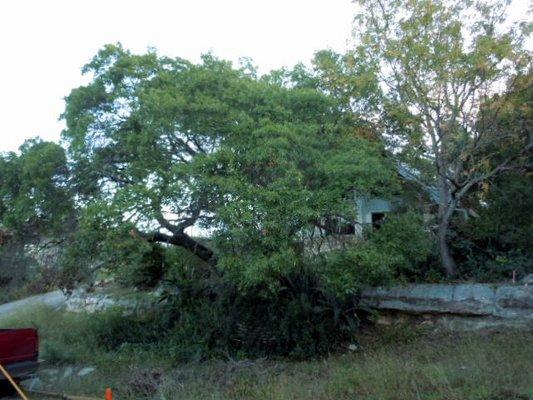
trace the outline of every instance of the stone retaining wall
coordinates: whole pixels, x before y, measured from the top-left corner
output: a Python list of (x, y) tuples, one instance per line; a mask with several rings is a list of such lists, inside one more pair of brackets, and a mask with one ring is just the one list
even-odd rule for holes
[(485, 328), (510, 327), (529, 330), (533, 330), (533, 286), (525, 284), (516, 285), (470, 284), (410, 284), (410, 285), (387, 288), (381, 287), (365, 289), (362, 293), (360, 306), (376, 310), (384, 316), (380, 321), (389, 324), (392, 320), (409, 316), (417, 318), (428, 324), (437, 324), (453, 330), (473, 330)]
[(135, 310), (152, 308), (160, 292), (154, 292), (146, 293), (141, 296), (126, 296), (114, 295), (100, 291), (88, 292), (80, 289), (74, 292), (65, 302), (65, 310), (72, 312), (85, 312), (92, 313), (104, 311), (111, 309), (120, 309), (126, 314), (133, 312)]
[[(362, 291), (360, 305), (362, 309), (373, 309), (379, 313), (378, 323), (391, 324), (397, 321), (416, 321), (426, 325), (446, 328), (454, 331), (475, 330), (487, 328), (514, 328), (533, 331), (533, 284), (500, 285), (490, 284), (411, 284), (406, 286), (370, 288)], [(116, 298), (108, 294), (77, 291), (65, 302), (66, 310), (71, 311), (97, 312), (111, 308), (118, 307), (127, 313), (139, 308), (151, 307), (154, 298), (134, 299)]]

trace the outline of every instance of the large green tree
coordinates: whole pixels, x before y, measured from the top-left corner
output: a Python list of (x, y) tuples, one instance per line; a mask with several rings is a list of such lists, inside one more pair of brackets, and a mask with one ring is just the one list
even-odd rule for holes
[[(530, 56), (523, 46), (528, 26), (504, 28), (506, 1), (422, 0), (361, 0), (355, 27), (355, 35), (359, 43), (357, 51), (364, 63), (375, 70), (384, 92), (381, 108), (388, 121), (385, 134), (395, 138), (396, 153), (430, 161), (430, 177), (436, 180), (440, 194), (438, 213), (438, 241), (443, 266), (450, 277), (456, 274), (455, 261), (449, 249), (448, 237), (451, 218), (468, 192), (476, 185), (512, 167), (522, 156), (530, 154), (533, 146), (531, 130), (518, 137), (508, 127), (498, 123), (498, 108), (494, 108), (492, 113), (481, 113), (483, 104), (504, 88), (510, 76), (517, 77), (508, 83), (511, 92), (517, 79), (529, 72)], [(486, 150), (495, 143), (514, 151), (499, 159)]]
[[(67, 97), (64, 117), (67, 127), (63, 134), (72, 162), (74, 178), (82, 204), (98, 203), (99, 219), (104, 209), (121, 223), (132, 225), (133, 234), (148, 241), (161, 242), (183, 247), (211, 265), (243, 271), (247, 281), (288, 269), (304, 257), (302, 248), (305, 232), (309, 233), (327, 217), (343, 218), (348, 221), (354, 219), (353, 189), (386, 196), (394, 187), (394, 174), (384, 158), (380, 146), (356, 136), (352, 126), (342, 118), (338, 100), (314, 88), (257, 78), (251, 68), (233, 68), (231, 64), (206, 55), (199, 64), (159, 56), (152, 52), (137, 56), (115, 45), (108, 45), (102, 49), (84, 69), (94, 77), (90, 83), (75, 90)], [(208, 242), (196, 239), (190, 229), (202, 229), (213, 238)]]

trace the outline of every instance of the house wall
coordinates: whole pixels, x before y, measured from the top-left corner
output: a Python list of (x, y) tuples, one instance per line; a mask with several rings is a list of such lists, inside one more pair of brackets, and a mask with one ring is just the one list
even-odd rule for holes
[(388, 201), (383, 199), (375, 198), (370, 198), (360, 197), (356, 199), (357, 215), (357, 222), (360, 224), (368, 224), (372, 223), (372, 213), (384, 213), (391, 212), (393, 209), (392, 204)]

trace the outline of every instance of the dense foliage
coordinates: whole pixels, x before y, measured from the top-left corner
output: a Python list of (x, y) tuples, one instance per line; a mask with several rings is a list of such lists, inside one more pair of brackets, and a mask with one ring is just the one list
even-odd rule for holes
[[(488, 163), (496, 164), (509, 157), (515, 157), (515, 167), (504, 171), (499, 175), (478, 186), (467, 199), (468, 205), (477, 211), (479, 215), (466, 221), (457, 220), (457, 235), (454, 242), (454, 251), (461, 262), (459, 268), (462, 277), (493, 281), (511, 277), (514, 273), (520, 276), (530, 273), (533, 269), (532, 239), (533, 235), (533, 217), (530, 211), (533, 204), (533, 186), (530, 154), (522, 155), (517, 150), (524, 138), (531, 135), (531, 131), (533, 92), (532, 88), (533, 74), (522, 77), (515, 77), (511, 87), (505, 94), (492, 97), (485, 103), (482, 113), (497, 115), (497, 129), (492, 129), (487, 133), (495, 136), (491, 146), (484, 151), (490, 155), (486, 158)], [(503, 144), (493, 131), (505, 130), (507, 138)]]
[[(289, 87), (257, 79), (245, 69), (234, 69), (226, 62), (207, 56), (197, 65), (179, 59), (173, 60), (151, 53), (141, 56), (133, 55), (118, 46), (106, 46), (85, 69), (95, 75), (90, 85), (74, 90), (68, 98), (64, 117), (68, 125), (62, 136), (67, 142), (77, 189), (88, 210), (85, 217), (98, 219), (97, 224), (124, 231), (126, 225), (133, 235), (151, 242), (168, 243), (188, 250), (213, 267), (213, 271), (230, 275), (243, 286), (278, 282), (281, 277), (301, 268), (307, 258), (302, 244), (324, 218), (333, 217), (354, 220), (353, 189), (385, 198), (397, 187), (394, 170), (384, 156), (379, 144), (360, 137), (342, 113), (337, 100), (309, 87)], [(208, 245), (189, 234), (192, 228), (207, 231), (211, 238)]]
[(64, 227), (72, 213), (73, 203), (68, 183), (69, 174), (65, 152), (61, 145), (36, 139), (26, 141), (20, 149), (20, 154), (13, 153), (1, 154), (0, 159), (0, 220), (3, 228), (20, 239), (25, 240), (34, 239), (44, 235), (53, 236), (64, 231)]
[(33, 139), (27, 141), (22, 145), (18, 154), (13, 152), (0, 154), (0, 291), (5, 295), (12, 289), (27, 287), (32, 291), (41, 291), (56, 287), (59, 282), (60, 272), (54, 247), (63, 241), (75, 224), (74, 202), (69, 184), (70, 177), (64, 149), (59, 144)]

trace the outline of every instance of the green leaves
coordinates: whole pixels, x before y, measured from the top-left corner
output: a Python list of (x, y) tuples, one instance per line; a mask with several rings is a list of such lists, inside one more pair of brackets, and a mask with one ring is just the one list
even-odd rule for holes
[(0, 155), (0, 224), (18, 238), (24, 241), (29, 241), (43, 235), (53, 235), (62, 232), (73, 216), (73, 201), (69, 186), (69, 171), (64, 150), (57, 144), (36, 139), (32, 139), (25, 142), (20, 149), (20, 154), (10, 153)]
[(389, 215), (379, 230), (366, 232), (366, 240), (351, 248), (334, 251), (323, 256), (324, 278), (332, 291), (340, 295), (349, 296), (356, 294), (361, 288), (367, 285), (386, 285), (399, 280), (409, 280), (420, 275), (420, 269), (434, 251), (434, 244), (419, 213), (412, 211)]
[(303, 233), (312, 229), (321, 218), (334, 216), (354, 220), (353, 189), (386, 196), (395, 189), (395, 173), (385, 160), (378, 142), (370, 143), (354, 133), (355, 111), (346, 117), (341, 113), (355, 97), (374, 91), (375, 85), (371, 75), (354, 78), (348, 72), (356, 65), (351, 58), (325, 52), (317, 56), (317, 72), (309, 73), (303, 66), (291, 72), (292, 85), (272, 78), (259, 78), (248, 68), (235, 69), (228, 63), (206, 54), (200, 64), (160, 57), (153, 53), (134, 55), (117, 46), (106, 46), (84, 69), (95, 77), (89, 85), (74, 90), (68, 98), (64, 116), (67, 126), (62, 138), (68, 143), (75, 180), (81, 193), (87, 193), (87, 204), (101, 204), (113, 211), (143, 234), (164, 232), (174, 244), (187, 235), (185, 228), (202, 228), (212, 236), (219, 269), (235, 276), (236, 281), (245, 286), (274, 281), (302, 265), (305, 257), (302, 245)]

